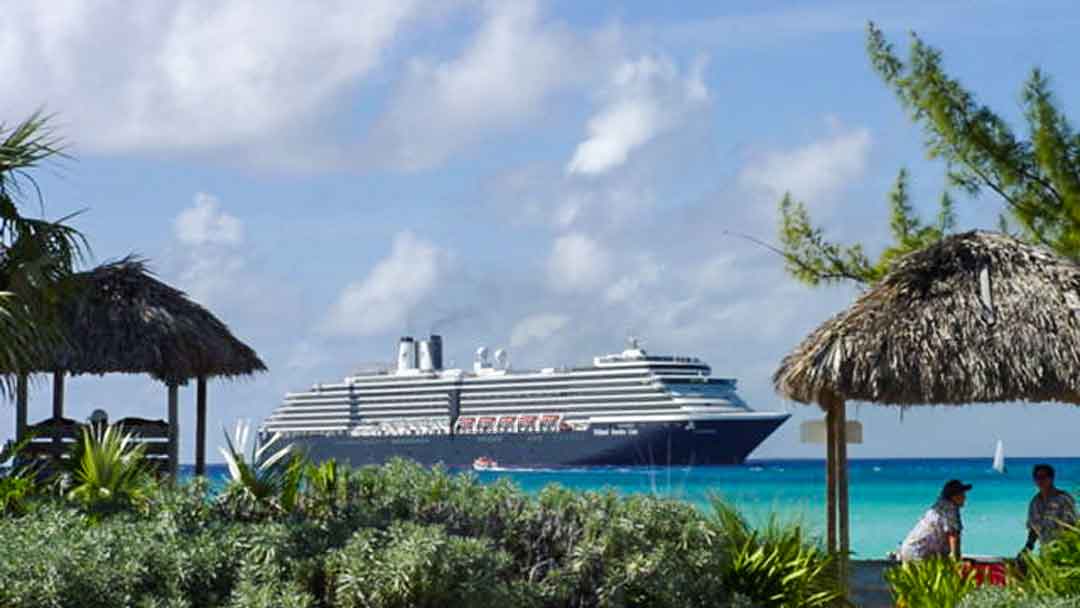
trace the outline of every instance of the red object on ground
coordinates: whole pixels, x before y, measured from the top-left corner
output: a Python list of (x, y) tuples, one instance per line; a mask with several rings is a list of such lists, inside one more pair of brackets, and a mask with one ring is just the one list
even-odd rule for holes
[(964, 565), (964, 574), (973, 576), (979, 586), (991, 585), (994, 586), (1005, 586), (1006, 582), (1006, 568), (1004, 563), (988, 563), (970, 562)]

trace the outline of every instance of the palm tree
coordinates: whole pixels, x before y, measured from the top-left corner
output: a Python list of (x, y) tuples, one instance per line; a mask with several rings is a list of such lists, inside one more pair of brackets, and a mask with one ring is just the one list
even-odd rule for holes
[(77, 230), (65, 224), (71, 216), (52, 221), (30, 217), (24, 208), (27, 204), (36, 201), (44, 216), (44, 205), (39, 185), (31, 173), (34, 169), (63, 157), (62, 143), (49, 126), (49, 117), (38, 112), (12, 127), (0, 122), (0, 396), (9, 395), (14, 374), (30, 370), (47, 356), (49, 348), (62, 338), (57, 322), (57, 308), (74, 270), (88, 249), (85, 239)]

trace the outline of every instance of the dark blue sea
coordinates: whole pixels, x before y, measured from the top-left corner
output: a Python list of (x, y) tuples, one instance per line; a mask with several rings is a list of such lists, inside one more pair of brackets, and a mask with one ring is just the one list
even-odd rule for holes
[[(1080, 458), (1060, 459), (1010, 459), (1005, 475), (993, 472), (989, 459), (855, 460), (849, 465), (853, 549), (860, 558), (879, 558), (893, 549), (936, 497), (944, 481), (956, 477), (975, 485), (963, 512), (965, 554), (1014, 555), (1022, 547), (1026, 536), (1024, 526), (1027, 504), (1033, 492), (1029, 471), (1036, 462), (1048, 462), (1058, 469), (1058, 486), (1075, 493), (1080, 486)], [(484, 483), (507, 477), (529, 493), (553, 483), (580, 490), (612, 489), (622, 494), (641, 493), (681, 499), (708, 509), (711, 496), (718, 496), (737, 506), (752, 521), (761, 522), (774, 512), (785, 520), (798, 520), (819, 531), (824, 527), (824, 462), (811, 460), (761, 460), (741, 466), (669, 468), (595, 468), (472, 472)], [(223, 465), (210, 466), (210, 474), (219, 480), (227, 474)]]

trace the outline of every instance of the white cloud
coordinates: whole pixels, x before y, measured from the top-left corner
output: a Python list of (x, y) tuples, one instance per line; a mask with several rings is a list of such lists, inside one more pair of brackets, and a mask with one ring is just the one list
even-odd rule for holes
[(657, 282), (663, 269), (662, 265), (658, 263), (652, 255), (644, 254), (639, 257), (637, 263), (631, 271), (609, 287), (605, 292), (605, 301), (612, 304), (624, 302), (636, 297), (649, 287)]
[(220, 201), (215, 195), (199, 192), (193, 198), (192, 205), (180, 211), (173, 221), (173, 232), (176, 243), (180, 245), (175, 262), (179, 287), (197, 301), (207, 306), (227, 308), (231, 305), (242, 305), (245, 299), (263, 297), (255, 292), (254, 279), (248, 269), (249, 262), (243, 247), (244, 229), (242, 220), (223, 209)]
[(732, 286), (743, 285), (754, 280), (763, 271), (759, 268), (749, 268), (746, 262), (752, 256), (746, 252), (740, 255), (729, 252), (719, 254), (706, 258), (684, 270), (684, 278), (687, 283), (696, 293), (717, 292), (730, 292)]
[(511, 330), (510, 346), (516, 348), (524, 346), (530, 343), (544, 341), (564, 328), (572, 320), (567, 315), (551, 313), (543, 313), (529, 316), (516, 323)]
[(583, 38), (560, 24), (543, 20), (534, 1), (487, 2), (485, 23), (459, 57), (449, 60), (416, 59), (412, 62), (409, 73), (374, 130), (370, 152), (377, 160), (401, 169), (416, 170), (436, 165), (456, 151), (493, 133), (523, 126), (531, 119), (542, 116), (544, 102), (561, 90), (586, 83), (602, 55), (619, 42), (617, 34), (602, 32), (590, 38)]
[[(403, 24), (420, 11), (412, 0), (333, 1), (308, 4), (280, 0), (180, 1), (172, 3), (131, 3), (114, 0), (89, 4), (76, 0), (58, 0), (45, 3), (16, 3), (8, 7), (0, 24), (0, 73), (5, 74), (5, 85), (0, 91), (0, 104), (16, 117), (42, 106), (60, 114), (64, 132), (84, 150), (115, 152), (138, 150), (170, 151), (228, 147), (255, 143), (276, 144), (276, 153), (302, 156), (307, 151), (280, 145), (284, 134), (311, 120), (335, 98), (373, 70)], [(249, 146), (253, 154), (267, 146)]]
[(570, 174), (593, 175), (605, 173), (625, 163), (631, 153), (656, 137), (678, 125), (687, 113), (707, 101), (709, 96), (704, 80), (705, 61), (700, 58), (683, 77), (678, 68), (670, 59), (646, 55), (635, 61), (627, 61), (615, 68), (603, 108), (587, 122), (587, 138), (578, 145), (565, 170)]
[(740, 184), (752, 190), (763, 191), (774, 197), (787, 192), (811, 205), (820, 206), (827, 204), (849, 183), (862, 175), (866, 167), (871, 145), (871, 134), (866, 128), (844, 130), (834, 123), (834, 133), (823, 139), (794, 149), (774, 151), (765, 155), (743, 169), (739, 177)]
[(641, 214), (655, 203), (651, 185), (642, 183), (638, 179), (627, 178), (616, 183), (599, 185), (595, 183), (589, 184), (567, 184), (566, 192), (556, 194), (562, 198), (551, 219), (557, 228), (565, 230), (575, 227), (589, 226), (595, 229), (612, 230), (635, 219), (640, 219)]
[(220, 200), (212, 194), (198, 193), (193, 198), (192, 205), (179, 212), (172, 222), (174, 237), (162, 259), (163, 277), (225, 321), (245, 340), (282, 336), (281, 318), (311, 317), (303, 311), (303, 299), (292, 283), (267, 272), (265, 261), (258, 254), (259, 243), (248, 243), (242, 219), (228, 212)]
[(582, 233), (572, 233), (556, 238), (548, 260), (547, 267), (549, 286), (558, 291), (585, 291), (596, 287), (603, 283), (609, 275), (612, 264), (611, 257), (607, 250), (595, 240)]
[(389, 256), (379, 261), (364, 279), (348, 285), (339, 296), (323, 326), (324, 332), (355, 336), (370, 335), (403, 327), (414, 309), (433, 291), (445, 273), (448, 257), (444, 251), (435, 245), (419, 238), (411, 232), (403, 231), (395, 235)]
[(204, 193), (196, 193), (192, 207), (184, 209), (174, 220), (174, 234), (181, 244), (196, 246), (212, 244), (229, 245), (239, 245), (243, 239), (243, 225), (237, 217), (221, 210), (219, 201), (215, 196)]

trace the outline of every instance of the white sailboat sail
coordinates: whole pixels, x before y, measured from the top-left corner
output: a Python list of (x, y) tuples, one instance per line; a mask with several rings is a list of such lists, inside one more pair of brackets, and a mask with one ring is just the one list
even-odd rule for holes
[(1006, 469), (1003, 442), (999, 439), (997, 442), (993, 459), (993, 469), (999, 473), (1005, 473)]

